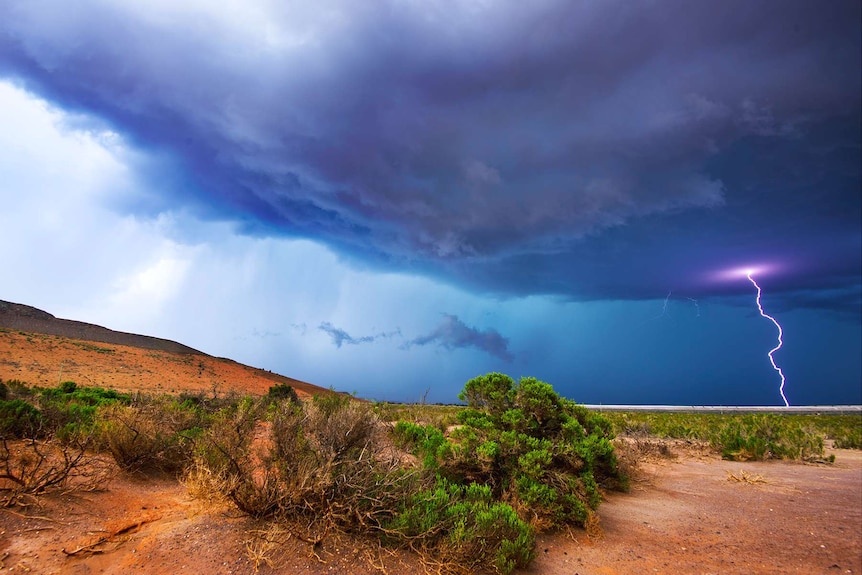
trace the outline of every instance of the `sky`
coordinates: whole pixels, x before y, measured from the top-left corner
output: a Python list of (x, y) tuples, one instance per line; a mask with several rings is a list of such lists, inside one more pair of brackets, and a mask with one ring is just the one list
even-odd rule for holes
[(762, 305), (783, 327), (783, 345), (773, 356), (786, 377), (784, 392), (790, 405), (862, 404), (862, 8), (856, 0), (675, 1), (465, 1), (99, 0), (0, 0), (0, 299), (36, 306), (60, 317), (176, 340), (196, 349), (374, 400), (454, 402), (467, 379), (492, 371), (542, 379), (576, 402), (594, 404), (783, 405), (779, 377), (766, 354), (778, 344), (776, 326), (758, 312), (752, 276), (762, 289)]

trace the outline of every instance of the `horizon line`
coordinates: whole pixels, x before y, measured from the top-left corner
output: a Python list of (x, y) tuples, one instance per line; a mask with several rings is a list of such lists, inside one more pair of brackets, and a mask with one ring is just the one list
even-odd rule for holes
[(793, 406), (761, 406), (697, 405), (625, 405), (603, 404), (582, 404), (588, 409), (599, 411), (656, 411), (679, 412), (735, 412), (739, 413), (754, 412), (765, 412), (803, 414), (826, 412), (836, 414), (846, 413), (851, 414), (862, 413), (862, 404), (815, 405)]

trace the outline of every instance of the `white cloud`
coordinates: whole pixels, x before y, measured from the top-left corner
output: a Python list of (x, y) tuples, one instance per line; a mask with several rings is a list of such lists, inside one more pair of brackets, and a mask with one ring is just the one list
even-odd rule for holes
[(144, 265), (141, 269), (134, 271), (131, 275), (120, 278), (115, 284), (108, 305), (117, 310), (123, 310), (127, 313), (131, 311), (145, 316), (150, 316), (159, 312), (164, 303), (176, 297), (183, 286), (189, 266), (190, 261), (181, 257), (166, 255), (149, 264)]

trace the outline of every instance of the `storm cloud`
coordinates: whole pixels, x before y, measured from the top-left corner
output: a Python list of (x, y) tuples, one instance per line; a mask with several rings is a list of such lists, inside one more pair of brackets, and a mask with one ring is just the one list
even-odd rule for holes
[(659, 297), (670, 288), (696, 297), (741, 292), (747, 285), (717, 286), (701, 280), (710, 269), (769, 260), (786, 264), (774, 290), (794, 294), (793, 305), (818, 306), (817, 298), (798, 297), (814, 286), (844, 291), (860, 284), (860, 9), (859, 2), (743, 1), (696, 3), (669, 0), (656, 5), (625, 2), (443, 3), (267, 2), (79, 2), (73, 10), (58, 0), (6, 1), (0, 25), (0, 73), (36, 93), (122, 134), (137, 149), (145, 152), (154, 187), (147, 198), (115, 198), (114, 210), (157, 213), (180, 206), (203, 217), (237, 222), (247, 234), (306, 237), (324, 242), (354, 261), (386, 269), (411, 269), (484, 292), (506, 295), (557, 294), (576, 299), (638, 299)]

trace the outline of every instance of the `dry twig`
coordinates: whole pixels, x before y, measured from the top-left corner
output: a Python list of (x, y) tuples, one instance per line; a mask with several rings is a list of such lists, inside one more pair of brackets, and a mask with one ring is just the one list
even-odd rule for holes
[(116, 543), (118, 547), (124, 541), (116, 541), (115, 538), (124, 535), (129, 535), (137, 531), (143, 525), (154, 520), (155, 519), (143, 519), (129, 524), (106, 535), (100, 536), (97, 540), (92, 543), (80, 546), (76, 549), (72, 551), (68, 551), (64, 548), (60, 549), (66, 556), (73, 556), (84, 553), (93, 554), (105, 553), (106, 549), (98, 548), (101, 545), (107, 543)]
[(750, 474), (744, 470), (740, 470), (739, 476), (727, 470), (727, 480), (732, 481), (750, 484), (769, 483), (761, 474), (755, 475)]

